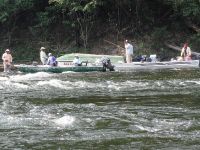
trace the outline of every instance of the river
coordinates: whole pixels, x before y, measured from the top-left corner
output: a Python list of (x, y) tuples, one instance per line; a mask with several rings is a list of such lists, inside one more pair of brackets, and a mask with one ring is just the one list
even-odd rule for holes
[(169, 150), (200, 149), (200, 70), (196, 69), (173, 69), (171, 70), (157, 70), (125, 72), (111, 72), (99, 73), (95, 72), (85, 73), (75, 73), (71, 72), (59, 74), (54, 74), (41, 72), (33, 74), (18, 74), (8, 75), (0, 74), (0, 95), (0, 149), (5, 150), (9, 150), (13, 149), (20, 150), (28, 150), (26, 149), (39, 150), (92, 149), (100, 150), (107, 149), (120, 149), (124, 150), (133, 149), (154, 149)]

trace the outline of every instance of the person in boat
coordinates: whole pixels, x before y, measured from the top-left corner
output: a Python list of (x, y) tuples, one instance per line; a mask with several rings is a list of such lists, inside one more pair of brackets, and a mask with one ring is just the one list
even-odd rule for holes
[(45, 49), (45, 47), (41, 47), (40, 50), (40, 59), (43, 65), (46, 65), (47, 63), (48, 58), (45, 52), (46, 47)]
[(188, 43), (185, 43), (181, 51), (181, 56), (183, 59), (183, 60), (187, 61), (191, 60), (191, 50), (189, 46), (188, 47)]
[(12, 59), (12, 55), (10, 54), (10, 50), (8, 49), (6, 49), (4, 55), (3, 53), (2, 57), (4, 68), (4, 72), (10, 72), (11, 70)]
[(142, 55), (140, 61), (140, 62), (144, 62), (147, 61), (147, 55)]
[(81, 66), (82, 64), (80, 59), (78, 55), (75, 55), (75, 57), (73, 61), (73, 64), (76, 66)]
[(114, 67), (111, 63), (111, 62), (110, 58), (103, 56), (100, 61), (103, 65), (103, 68), (105, 72), (107, 68), (108, 69), (111, 71), (114, 71)]
[(133, 45), (128, 42), (128, 40), (125, 40), (125, 47), (126, 59), (126, 63), (132, 63), (133, 55)]
[(47, 65), (53, 66), (57, 66), (57, 64), (56, 57), (51, 54), (53, 53), (49, 53), (48, 56)]

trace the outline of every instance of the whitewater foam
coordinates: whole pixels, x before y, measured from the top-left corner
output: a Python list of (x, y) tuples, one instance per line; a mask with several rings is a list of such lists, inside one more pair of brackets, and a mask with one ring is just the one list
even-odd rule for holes
[(75, 120), (75, 118), (71, 116), (66, 115), (62, 117), (57, 119), (53, 120), (54, 123), (61, 127), (64, 127), (72, 125)]
[(13, 81), (19, 81), (34, 80), (38, 80), (38, 78), (41, 78), (50, 77), (52, 74), (44, 72), (36, 72), (38, 73), (33, 73), (22, 75), (18, 75), (10, 76), (10, 80)]
[(8, 77), (0, 77), (0, 81), (5, 81), (9, 79)]
[(63, 89), (71, 89), (73, 84), (71, 82), (67, 81), (58, 80), (56, 79), (51, 79), (53, 80), (45, 81), (39, 81), (37, 84), (37, 86), (49, 86), (58, 88)]

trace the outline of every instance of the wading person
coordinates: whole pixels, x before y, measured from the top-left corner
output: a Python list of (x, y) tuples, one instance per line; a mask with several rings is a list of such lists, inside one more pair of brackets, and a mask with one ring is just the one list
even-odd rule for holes
[(48, 58), (45, 52), (46, 47), (45, 49), (45, 47), (41, 47), (40, 50), (40, 59), (43, 65), (46, 65), (47, 63)]
[(126, 59), (126, 63), (132, 63), (133, 55), (133, 46), (127, 41), (129, 40), (125, 40), (125, 49)]
[(4, 72), (10, 72), (11, 70), (12, 56), (10, 53), (10, 50), (8, 49), (6, 49), (4, 55), (3, 53), (2, 57), (4, 68)]
[(181, 51), (181, 56), (183, 59), (183, 60), (187, 61), (191, 60), (191, 50), (189, 46), (188, 47), (188, 43), (185, 43)]

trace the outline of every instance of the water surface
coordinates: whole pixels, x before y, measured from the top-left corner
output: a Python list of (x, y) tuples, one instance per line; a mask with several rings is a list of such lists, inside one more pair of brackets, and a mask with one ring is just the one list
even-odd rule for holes
[(71, 72), (59, 74), (42, 73), (28, 74), (16, 74), (10, 75), (0, 74), (0, 92), (1, 96), (0, 101), (0, 149), (36, 149), (60, 150), (67, 149), (146, 149), (200, 149), (200, 103), (199, 99), (200, 95), (200, 70), (196, 69), (175, 69), (173, 70), (157, 70), (126, 72), (113, 72), (99, 73), (95, 72), (87, 73), (73, 73)]

